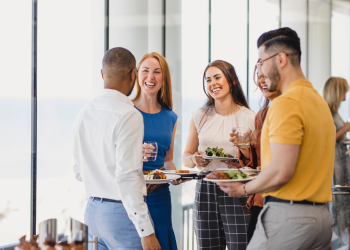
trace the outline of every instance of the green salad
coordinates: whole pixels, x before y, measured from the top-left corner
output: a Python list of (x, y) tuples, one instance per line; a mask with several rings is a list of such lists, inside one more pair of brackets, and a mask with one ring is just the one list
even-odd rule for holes
[(205, 151), (206, 155), (208, 156), (225, 157), (231, 157), (233, 156), (225, 152), (223, 148), (217, 148), (219, 147), (212, 148), (208, 147)]
[(232, 179), (245, 179), (250, 178), (250, 176), (243, 173), (237, 172), (234, 170), (229, 170), (224, 172), (227, 173), (230, 177)]

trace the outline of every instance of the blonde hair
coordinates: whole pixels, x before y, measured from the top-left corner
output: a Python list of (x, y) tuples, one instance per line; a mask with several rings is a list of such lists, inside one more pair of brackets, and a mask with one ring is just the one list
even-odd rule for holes
[[(153, 58), (157, 59), (161, 67), (162, 73), (162, 86), (160, 90), (158, 91), (157, 96), (157, 102), (166, 108), (172, 110), (173, 105), (172, 100), (172, 89), (170, 72), (169, 67), (165, 58), (161, 55), (155, 52), (150, 52), (152, 53), (146, 53), (141, 59), (137, 66), (137, 70), (139, 70), (142, 63), (144, 61), (149, 58)], [(139, 84), (138, 77), (137, 76), (136, 83), (136, 89), (137, 93), (135, 99), (134, 97), (134, 101), (140, 98), (141, 94), (141, 89)]]
[(340, 104), (343, 100), (344, 95), (348, 92), (349, 88), (348, 82), (344, 78), (336, 77), (330, 77), (326, 82), (326, 83), (323, 90), (323, 95), (330, 109), (332, 114), (334, 114), (338, 113), (338, 111)]

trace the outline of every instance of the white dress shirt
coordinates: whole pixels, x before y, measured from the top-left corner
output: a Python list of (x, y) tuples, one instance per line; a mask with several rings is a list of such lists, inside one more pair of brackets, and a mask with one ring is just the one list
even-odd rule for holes
[(133, 103), (124, 95), (116, 90), (108, 89), (104, 89), (101, 95), (96, 98), (84, 107), (80, 112), (73, 125), (73, 137), (74, 171), (78, 180), (83, 181), (88, 196), (95, 197), (106, 198), (116, 200), (121, 200), (140, 237), (144, 237), (154, 233), (153, 227), (144, 198), (146, 195), (146, 185), (142, 170), (143, 163), (142, 158), (142, 145), (144, 133), (143, 117), (134, 107)]

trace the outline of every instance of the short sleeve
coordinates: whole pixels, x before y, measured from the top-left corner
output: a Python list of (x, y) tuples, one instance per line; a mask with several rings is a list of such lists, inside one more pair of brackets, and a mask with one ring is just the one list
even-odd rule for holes
[(173, 111), (171, 111), (170, 114), (172, 120), (173, 126), (174, 127), (178, 119), (178, 118), (177, 114)]
[(303, 111), (300, 105), (297, 101), (293, 99), (280, 97), (274, 101), (269, 109), (266, 120), (269, 129), (268, 130), (269, 141), (273, 143), (287, 144), (296, 145), (301, 145), (304, 134), (304, 126)]
[(205, 114), (203, 109), (201, 108), (199, 109), (198, 109), (192, 112), (192, 118), (194, 122), (197, 132), (198, 134), (199, 132), (199, 130), (201, 121), (203, 118)]

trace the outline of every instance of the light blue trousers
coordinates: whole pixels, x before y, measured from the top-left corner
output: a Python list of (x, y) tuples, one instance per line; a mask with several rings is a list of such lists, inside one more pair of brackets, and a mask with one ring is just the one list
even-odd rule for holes
[[(98, 201), (90, 197), (87, 204), (84, 216), (85, 224), (88, 226), (89, 240), (96, 236), (98, 237), (98, 250), (142, 250), (141, 240), (132, 221), (128, 217), (127, 213), (122, 203), (118, 203), (105, 201), (103, 199)], [(88, 250), (92, 250), (93, 248), (92, 244), (89, 244)]]

